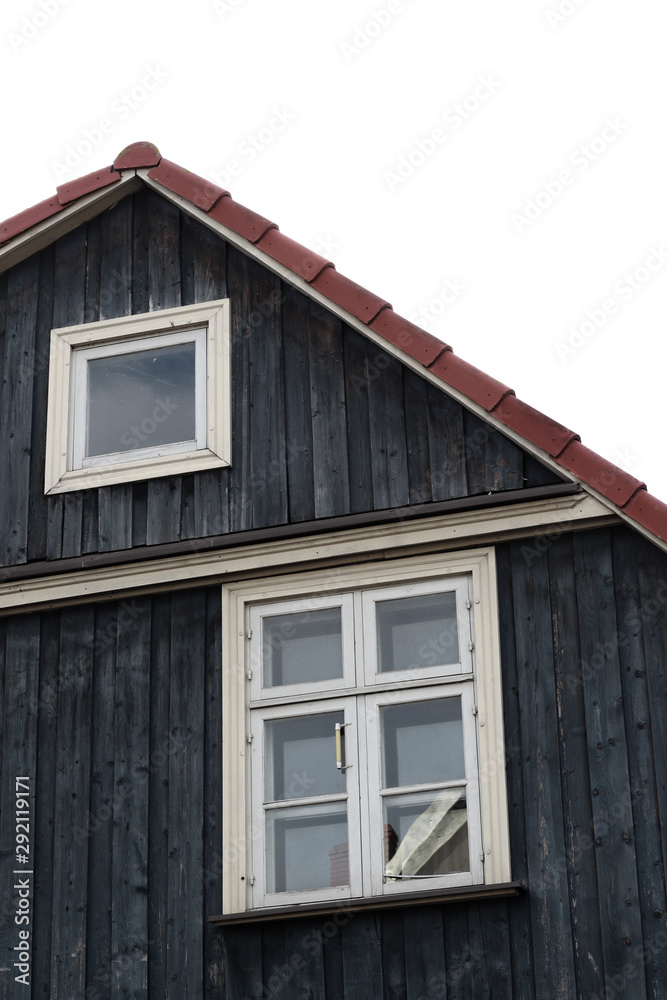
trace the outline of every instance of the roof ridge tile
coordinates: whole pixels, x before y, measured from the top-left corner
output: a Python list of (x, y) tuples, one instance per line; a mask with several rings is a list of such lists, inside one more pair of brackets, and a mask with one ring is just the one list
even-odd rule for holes
[(116, 182), (121, 179), (121, 173), (112, 167), (107, 167), (56, 187), (57, 196), (61, 206), (64, 207), (77, 199)]
[(161, 160), (161, 154), (157, 147), (152, 143), (143, 141), (139, 141), (131, 144), (124, 148), (115, 159), (112, 167), (117, 170), (132, 169), (138, 169), (158, 166)]
[(7, 219), (0, 223), (0, 246), (29, 229), (61, 211), (63, 207), (56, 194)]
[(332, 268), (326, 268), (311, 282), (311, 287), (315, 288), (333, 302), (369, 326), (380, 312), (390, 304), (386, 301)]
[(208, 213), (212, 219), (220, 223), (246, 239), (255, 245), (270, 229), (278, 229), (277, 225), (259, 214), (237, 202), (229, 194), (220, 198)]
[(513, 430), (532, 441), (553, 458), (557, 458), (571, 441), (580, 441), (579, 435), (513, 395), (508, 394), (494, 408), (493, 415)]
[(292, 270), (305, 280), (310, 283), (326, 268), (335, 268), (334, 263), (280, 232), (278, 227), (268, 229), (254, 244), (275, 260)]
[(189, 201), (197, 207), (208, 213), (221, 198), (230, 195), (227, 191), (210, 181), (185, 169), (172, 161), (162, 158), (158, 165), (149, 170), (148, 177)]
[(621, 508), (625, 506), (639, 489), (646, 489), (645, 484), (584, 445), (580, 441), (572, 440), (555, 460), (562, 466)]
[(429, 370), (447, 384), (461, 392), (490, 412), (508, 395), (515, 395), (514, 390), (485, 373), (456, 355), (451, 350), (440, 354), (430, 366)]

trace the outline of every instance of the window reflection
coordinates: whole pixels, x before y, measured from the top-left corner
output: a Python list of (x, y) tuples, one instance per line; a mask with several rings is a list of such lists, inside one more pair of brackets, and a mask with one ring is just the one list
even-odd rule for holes
[(86, 458), (194, 440), (196, 436), (195, 417), (195, 342), (182, 344), (88, 360), (87, 442)]

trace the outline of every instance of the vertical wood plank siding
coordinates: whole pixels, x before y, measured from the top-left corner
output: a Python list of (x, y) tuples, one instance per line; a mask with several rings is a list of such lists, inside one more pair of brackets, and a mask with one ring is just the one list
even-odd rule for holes
[[(527, 487), (559, 479), (529, 456), (335, 317), (152, 192), (132, 195), (0, 278), (0, 364), (4, 372), (0, 397), (0, 466), (5, 484), (0, 498), (0, 566), (152, 544), (420, 502)], [(43, 494), (50, 329), (227, 297), (231, 299), (232, 351), (233, 465), (227, 469), (74, 492), (47, 498)]]
[(13, 920), (14, 778), (24, 773), (32, 776), (34, 876), (32, 960), (33, 994), (101, 1000), (126, 993), (137, 998), (368, 1000), (478, 1000), (602, 1000), (662, 1000), (667, 979), (667, 944), (665, 878), (667, 786), (664, 748), (667, 742), (667, 558), (625, 527), (564, 535), (549, 544), (529, 538), (497, 548), (512, 872), (528, 889), (520, 898), (307, 918), (221, 930), (205, 922), (220, 909), (222, 879), (235, 858), (233, 846), (221, 844), (221, 622), (219, 589), (213, 586), (0, 621), (0, 691), (4, 691), (2, 772), (0, 997), (14, 996), (10, 963), (16, 928)]

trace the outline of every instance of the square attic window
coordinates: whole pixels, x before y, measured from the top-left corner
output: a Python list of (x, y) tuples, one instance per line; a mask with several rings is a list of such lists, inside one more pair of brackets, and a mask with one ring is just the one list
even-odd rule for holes
[(228, 299), (214, 302), (52, 331), (47, 428), (46, 494), (188, 472), (230, 464), (230, 399)]

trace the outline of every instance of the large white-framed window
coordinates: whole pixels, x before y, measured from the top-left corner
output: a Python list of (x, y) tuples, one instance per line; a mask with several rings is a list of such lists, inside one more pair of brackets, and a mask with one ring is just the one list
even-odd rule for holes
[(225, 855), (235, 860), (225, 869), (222, 912), (229, 914), (269, 908), (389, 897), (398, 894), (509, 882), (510, 870), (494, 552), (492, 548), (422, 556), (231, 584), (223, 587), (223, 811)]
[(46, 494), (182, 473), (231, 464), (229, 300), (217, 301), (53, 330), (51, 336), (45, 482)]

